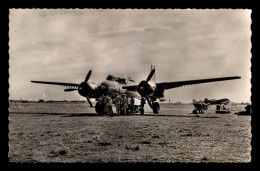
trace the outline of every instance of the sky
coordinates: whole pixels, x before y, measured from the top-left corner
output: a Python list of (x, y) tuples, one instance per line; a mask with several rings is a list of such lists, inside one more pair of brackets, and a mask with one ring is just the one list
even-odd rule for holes
[(179, 10), (175, 9), (161, 10), (141, 10), (68, 9), (10, 9), (9, 24), (9, 99), (43, 100), (86, 100), (76, 92), (63, 92), (64, 88), (60, 86), (30, 83), (31, 80), (52, 81), (75, 83), (81, 83), (90, 69), (93, 71), (89, 81), (97, 83), (105, 80), (108, 74), (120, 75), (125, 74), (135, 80), (137, 85), (141, 80), (146, 79), (149, 74), (151, 64), (156, 66), (156, 82), (168, 82), (241, 75), (242, 79), (180, 87), (165, 91), (165, 98), (175, 102), (192, 102), (192, 99), (202, 99), (207, 98), (212, 99), (227, 98), (235, 102), (250, 102), (251, 94), (251, 73), (250, 69), (251, 65), (251, 10), (244, 10), (240, 9), (234, 10), (229, 9), (207, 10)]

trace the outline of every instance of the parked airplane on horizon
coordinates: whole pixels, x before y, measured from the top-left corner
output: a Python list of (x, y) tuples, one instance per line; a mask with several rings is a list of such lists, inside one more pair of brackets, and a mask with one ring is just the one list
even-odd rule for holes
[(219, 105), (223, 104), (226, 105), (231, 102), (229, 99), (225, 98), (216, 100), (217, 99), (209, 99), (205, 98), (204, 102), (207, 104), (212, 104), (210, 105), (215, 104), (221, 104)]
[[(121, 94), (125, 94), (128, 98), (132, 97), (139, 99), (145, 99), (153, 110), (153, 113), (158, 113), (160, 106), (156, 99), (164, 98), (164, 91), (168, 89), (180, 87), (185, 85), (189, 85), (205, 83), (221, 81), (237, 79), (242, 78), (238, 76), (213, 78), (205, 79), (191, 80), (183, 81), (167, 82), (155, 83), (155, 80), (151, 78), (154, 77), (155, 69), (151, 67), (151, 71), (146, 80), (141, 81), (138, 85), (128, 85), (128, 81), (135, 82), (131, 78), (124, 75), (121, 77), (116, 77), (112, 75), (108, 75), (106, 80), (98, 84), (89, 81), (90, 75), (91, 77), (92, 70), (89, 71), (84, 81), (79, 84), (75, 83), (54, 82), (44, 81), (30, 81), (36, 83), (58, 85), (70, 87), (64, 90), (65, 92), (76, 91), (82, 96), (87, 98), (89, 104), (92, 108), (93, 106), (89, 98), (94, 98), (97, 100), (102, 94), (112, 96), (110, 97), (115, 97), (115, 93)], [(101, 113), (100, 111), (104, 109), (103, 105), (97, 102), (95, 108), (97, 113)]]
[(212, 99), (208, 100), (206, 97), (203, 102), (203, 100), (195, 101), (197, 100), (193, 99), (193, 104), (195, 108), (202, 108), (203, 110), (207, 110), (209, 105), (219, 105), (217, 104), (222, 105), (222, 104), (226, 105), (231, 102), (229, 99), (225, 98), (217, 100), (216, 99)]
[(229, 99), (225, 98), (216, 100), (217, 99), (210, 99), (210, 100), (206, 98), (205, 97), (204, 102), (203, 100), (195, 101), (197, 100), (193, 99), (193, 104), (197, 103), (201, 103), (202, 104), (203, 103), (208, 105), (221, 104), (219, 105), (224, 104), (225, 105), (231, 102)]

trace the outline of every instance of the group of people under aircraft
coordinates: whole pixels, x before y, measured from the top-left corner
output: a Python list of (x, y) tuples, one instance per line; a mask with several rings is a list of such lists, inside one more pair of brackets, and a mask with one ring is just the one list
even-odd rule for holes
[(227, 110), (224, 104), (222, 106), (219, 104), (217, 105), (216, 106), (216, 110)]
[(121, 98), (118, 93), (114, 94), (116, 95), (113, 99), (108, 95), (102, 95), (99, 99), (99, 103), (105, 104), (104, 105), (104, 113), (102, 114), (108, 114), (106, 115), (112, 116), (113, 114), (113, 107), (112, 109), (113, 104), (115, 104), (116, 110), (116, 114), (119, 115), (123, 115), (134, 114), (138, 112), (137, 106), (140, 106), (139, 112), (140, 111), (142, 115), (144, 111), (143, 107), (144, 109), (145, 100), (143, 99), (141, 99), (141, 103), (138, 99), (134, 99), (133, 96), (130, 98), (130, 102), (129, 100), (126, 96), (126, 94), (123, 94)]
[(195, 114), (199, 113), (200, 114), (204, 113), (205, 112), (203, 111), (208, 109), (208, 106), (205, 104), (197, 103), (192, 104), (194, 105), (195, 109), (193, 111), (194, 115)]
[[(194, 114), (199, 114), (197, 113), (202, 114), (203, 114), (205, 109), (206, 111), (208, 108), (209, 107), (205, 104), (197, 103), (195, 104), (194, 105), (195, 109), (193, 111)], [(221, 104), (217, 104), (216, 107), (216, 111), (223, 110), (230, 110), (226, 108), (224, 104), (220, 105)]]

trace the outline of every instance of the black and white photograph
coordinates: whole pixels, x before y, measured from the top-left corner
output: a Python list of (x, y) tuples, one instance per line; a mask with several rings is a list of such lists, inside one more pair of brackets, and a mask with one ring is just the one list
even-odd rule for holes
[(12, 163), (180, 163), (250, 163), (252, 159), (251, 154), (252, 149), (251, 118), (252, 109), (251, 104), (251, 51), (252, 45), (251, 16), (252, 10), (248, 9), (59, 9), (14, 9), (9, 9), (9, 71), (8, 146), (8, 160)]

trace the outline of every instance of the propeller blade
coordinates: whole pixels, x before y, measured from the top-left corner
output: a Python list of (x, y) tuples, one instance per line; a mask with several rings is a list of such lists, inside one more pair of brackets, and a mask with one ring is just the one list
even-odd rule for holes
[(87, 83), (91, 75), (92, 71), (93, 70), (90, 70), (87, 75), (85, 79), (86, 84)]
[(79, 89), (69, 88), (68, 89), (64, 89), (65, 92), (75, 91)]
[(91, 107), (93, 107), (93, 106), (88, 96), (86, 96), (87, 99), (89, 104), (90, 104)]
[(147, 100), (150, 107), (153, 108), (153, 106), (148, 96), (146, 94), (145, 96), (146, 100)]
[(155, 70), (154, 68), (150, 73), (146, 80), (146, 82), (150, 81), (150, 80), (154, 74)]

